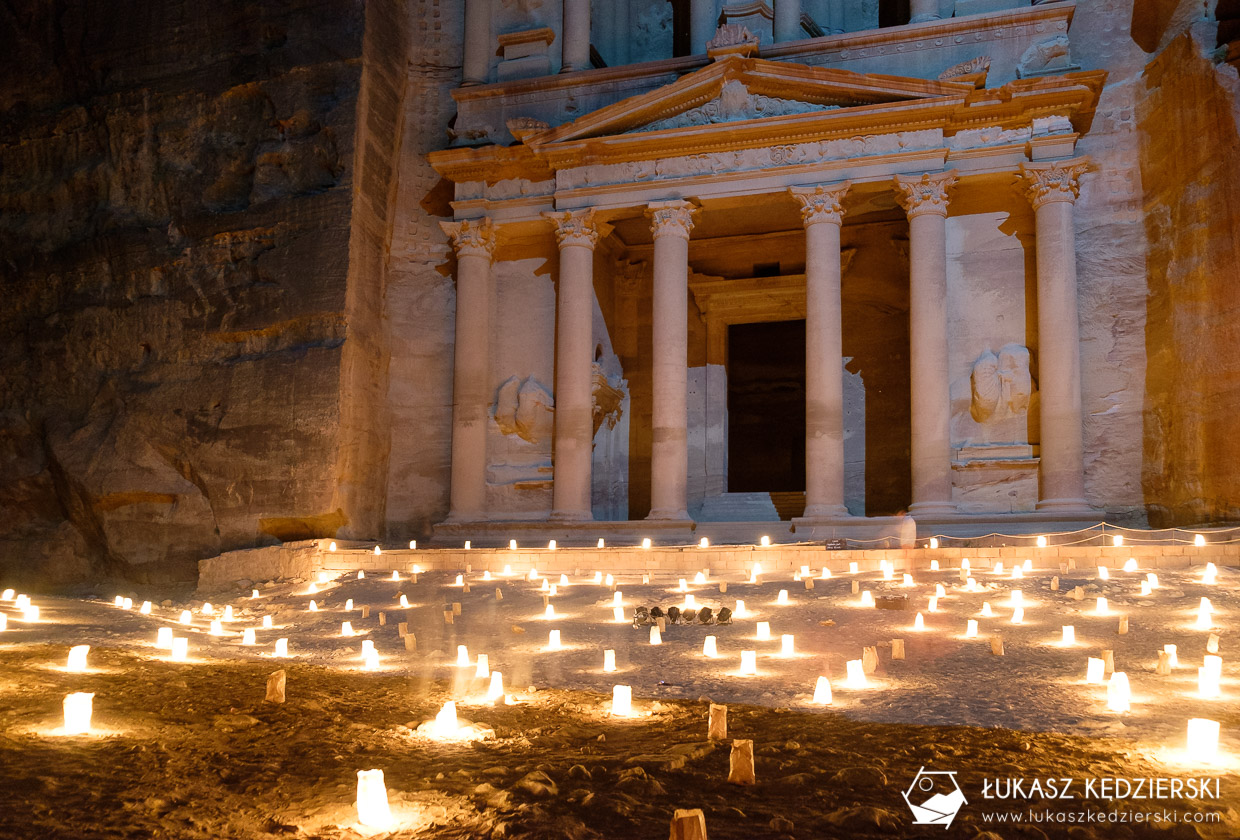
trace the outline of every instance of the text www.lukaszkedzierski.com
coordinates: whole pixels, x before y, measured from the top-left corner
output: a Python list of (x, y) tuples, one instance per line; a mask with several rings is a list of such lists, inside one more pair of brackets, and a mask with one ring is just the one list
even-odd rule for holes
[(983, 812), (982, 817), (984, 823), (1081, 824), (1128, 824), (1132, 823), (1157, 824), (1215, 823), (1221, 821), (1221, 814), (1211, 811), (1204, 812), (1148, 811), (1059, 811), (1031, 809), (1027, 812)]

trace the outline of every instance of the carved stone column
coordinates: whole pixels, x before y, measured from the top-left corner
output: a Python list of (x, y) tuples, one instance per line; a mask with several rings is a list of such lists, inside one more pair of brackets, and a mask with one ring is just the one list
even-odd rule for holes
[(554, 224), (560, 255), (556, 313), (557, 329), (556, 350), (554, 468), (552, 519), (562, 521), (592, 520), (591, 477), (593, 427), (592, 411), (593, 311), (593, 252), (600, 234), (592, 209), (544, 213)]
[(491, 28), (491, 0), (465, 0), (465, 20), (463, 70), (463, 86), (485, 84), (488, 80), (490, 54), (492, 50), (490, 34)]
[(912, 494), (911, 514), (943, 514), (957, 511), (952, 498), (950, 427), (950, 384), (948, 368), (946, 250), (946, 218), (948, 210), (948, 192), (958, 178), (954, 171), (895, 177), (896, 196), (908, 214), (910, 230), (910, 330), (912, 435), (911, 440)]
[(439, 223), (450, 239), (457, 256), (457, 283), (453, 391), (453, 431), (451, 447), (451, 477), (449, 522), (479, 521), (486, 518), (486, 443), (489, 400), (488, 373), (491, 269), (495, 240), (495, 228), (490, 219)]
[(718, 27), (718, 13), (715, 0), (691, 0), (690, 9), (690, 35), (691, 39), (690, 52), (695, 55), (706, 53), (706, 45), (714, 36)]
[(569, 72), (591, 68), (590, 55), (590, 0), (564, 0), (563, 11), (563, 31), (561, 72)]
[(1038, 509), (1081, 513), (1089, 509), (1084, 495), (1083, 434), (1076, 259), (1073, 208), (1079, 193), (1079, 176), (1089, 167), (1088, 157), (1074, 160), (1021, 165), (1027, 195), (1035, 211), (1040, 411), (1041, 488)]
[(790, 189), (799, 204), (806, 233), (806, 507), (803, 515), (806, 519), (849, 515), (844, 503), (844, 410), (842, 340), (841, 259), (840, 240), (843, 212), (841, 202), (850, 183)]
[(801, 26), (801, 0), (774, 0), (773, 38), (777, 42), (798, 40), (805, 37)]
[(653, 385), (650, 519), (688, 520), (687, 503), (688, 450), (687, 445), (687, 347), (688, 244), (695, 207), (687, 200), (651, 202), (647, 209), (654, 241), (653, 262)]
[(939, 0), (910, 0), (910, 23), (918, 23), (941, 19), (941, 15), (939, 9)]

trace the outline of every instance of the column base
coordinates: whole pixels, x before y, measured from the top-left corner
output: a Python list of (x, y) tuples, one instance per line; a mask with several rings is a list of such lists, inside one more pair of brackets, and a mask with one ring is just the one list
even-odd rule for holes
[(933, 516), (959, 513), (955, 503), (948, 501), (928, 501), (914, 503), (910, 506), (908, 511), (909, 515), (916, 517), (926, 515)]
[(1057, 513), (1084, 514), (1093, 511), (1085, 499), (1081, 498), (1059, 498), (1057, 499), (1046, 499), (1038, 501), (1035, 508), (1038, 511), (1045, 511)]
[(916, 15), (910, 18), (910, 24), (914, 24), (938, 20), (942, 19), (941, 15), (937, 14), (925, 13)]
[(691, 521), (687, 509), (674, 510), (672, 509), (657, 509), (651, 511), (646, 518), (647, 521), (658, 521), (687, 522)]
[(820, 504), (815, 504), (806, 506), (800, 519), (810, 520), (815, 519), (831, 519), (833, 520), (850, 517), (850, 513), (844, 505)]
[(563, 523), (586, 522), (593, 521), (593, 517), (592, 512), (578, 511), (553, 511), (549, 516), (548, 521), (554, 523)]

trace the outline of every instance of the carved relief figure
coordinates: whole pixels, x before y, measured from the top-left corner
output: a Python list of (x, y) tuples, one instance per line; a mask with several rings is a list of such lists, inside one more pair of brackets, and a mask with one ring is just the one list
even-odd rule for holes
[(997, 355), (989, 350), (982, 353), (974, 364), (970, 380), (972, 397), (970, 412), (974, 420), (980, 423), (1022, 414), (1028, 410), (1032, 389), (1032, 381), (1030, 371), (1030, 353), (1026, 347), (1014, 343), (1003, 346)]
[(549, 389), (531, 376), (522, 381), (513, 375), (500, 385), (492, 411), (494, 418), (502, 433), (506, 435), (516, 435), (529, 443), (536, 444), (551, 439), (554, 426), (554, 399)]
[(596, 361), (592, 367), (593, 377), (592, 388), (593, 410), (593, 433), (596, 434), (605, 422), (608, 429), (614, 429), (622, 414), (622, 405), (626, 396), (625, 381), (619, 377), (609, 378), (604, 372), (600, 364)]

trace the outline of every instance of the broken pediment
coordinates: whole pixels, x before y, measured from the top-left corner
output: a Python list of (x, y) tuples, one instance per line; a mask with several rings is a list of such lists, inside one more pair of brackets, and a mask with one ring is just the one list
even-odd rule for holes
[(871, 74), (729, 55), (668, 85), (604, 107), (558, 127), (522, 137), (525, 144), (536, 147), (587, 139), (775, 117), (832, 111), (851, 107), (928, 99), (963, 100), (973, 89), (972, 83), (947, 80), (927, 80)]

